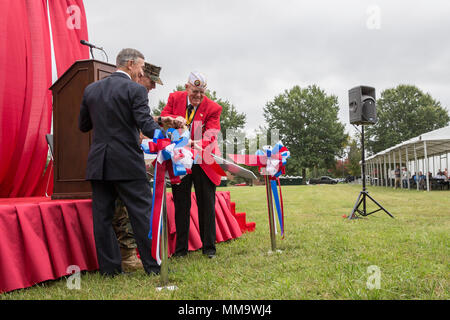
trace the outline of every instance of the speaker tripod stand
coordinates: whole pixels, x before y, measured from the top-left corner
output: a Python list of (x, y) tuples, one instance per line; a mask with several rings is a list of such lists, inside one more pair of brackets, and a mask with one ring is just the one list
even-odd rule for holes
[[(362, 186), (363, 186), (362, 190), (359, 194), (354, 207), (351, 213), (347, 219), (356, 219), (359, 217), (355, 214), (357, 213), (364, 217), (379, 211), (382, 210), (392, 218), (395, 217), (392, 215), (372, 197), (368, 193), (366, 189), (365, 161), (364, 135), (364, 125), (361, 125), (362, 129), (361, 134), (362, 158)], [(367, 211), (367, 198), (374, 202), (379, 208), (369, 213)], [(362, 204), (362, 209), (360, 208)]]

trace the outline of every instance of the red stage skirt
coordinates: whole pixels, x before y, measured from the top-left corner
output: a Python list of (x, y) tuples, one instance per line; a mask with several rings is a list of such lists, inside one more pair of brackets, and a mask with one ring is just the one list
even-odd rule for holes
[[(53, 200), (44, 197), (18, 198), (0, 199), (0, 293), (28, 287), (40, 282), (59, 278), (72, 272), (67, 268), (72, 265), (78, 266), (81, 271), (90, 271), (98, 269), (98, 265), (93, 232), (91, 200)], [(245, 213), (236, 214), (234, 210), (235, 204), (230, 202), (230, 192), (216, 192), (216, 241), (221, 242), (240, 237), (242, 232), (254, 230), (254, 223), (245, 223)], [(191, 221), (189, 239), (189, 250), (196, 250), (202, 247), (199, 233), (197, 209), (194, 192), (192, 195)], [(175, 251), (176, 231), (174, 217), (174, 207), (172, 193), (167, 193), (169, 256)]]

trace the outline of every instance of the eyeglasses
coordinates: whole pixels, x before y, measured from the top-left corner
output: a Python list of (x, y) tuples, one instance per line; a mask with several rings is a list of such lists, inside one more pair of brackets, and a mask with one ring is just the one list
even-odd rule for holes
[(202, 96), (205, 92), (205, 90), (198, 89), (194, 89), (190, 88), (192, 94), (196, 95), (198, 94), (202, 94)]

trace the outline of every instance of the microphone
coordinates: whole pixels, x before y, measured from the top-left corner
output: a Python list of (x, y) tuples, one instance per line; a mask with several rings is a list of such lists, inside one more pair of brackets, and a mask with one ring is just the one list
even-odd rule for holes
[(105, 54), (107, 62), (108, 62), (108, 57), (103, 47), (98, 47), (84, 40), (80, 40), (80, 43), (89, 47), (90, 48), (90, 52), (92, 56), (93, 59), (95, 59), (93, 52), (93, 48), (100, 50)]
[(100, 48), (84, 40), (80, 40), (80, 43), (84, 45), (91, 47), (89, 48), (94, 48), (102, 50), (104, 48)]

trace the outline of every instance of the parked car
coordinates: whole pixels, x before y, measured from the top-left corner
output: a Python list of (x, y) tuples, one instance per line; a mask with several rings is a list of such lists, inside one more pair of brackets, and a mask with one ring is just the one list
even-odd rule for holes
[(323, 176), (319, 178), (313, 178), (309, 180), (309, 184), (337, 184), (338, 182), (338, 180), (336, 179), (334, 179), (328, 176)]
[(350, 176), (350, 175), (346, 177), (345, 182), (349, 183), (355, 181), (355, 177), (354, 176)]

